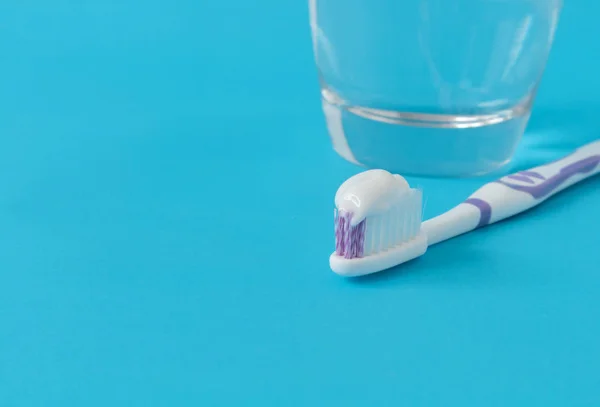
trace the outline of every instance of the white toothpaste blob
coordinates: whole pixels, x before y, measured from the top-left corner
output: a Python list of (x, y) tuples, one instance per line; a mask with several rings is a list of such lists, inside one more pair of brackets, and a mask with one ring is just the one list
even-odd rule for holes
[(355, 226), (367, 217), (387, 212), (392, 205), (398, 202), (398, 197), (408, 192), (410, 188), (406, 180), (399, 175), (392, 174), (384, 170), (376, 169), (362, 172), (346, 180), (338, 189), (335, 198), (335, 205), (339, 211), (345, 211), (354, 213), (351, 220), (351, 225)]

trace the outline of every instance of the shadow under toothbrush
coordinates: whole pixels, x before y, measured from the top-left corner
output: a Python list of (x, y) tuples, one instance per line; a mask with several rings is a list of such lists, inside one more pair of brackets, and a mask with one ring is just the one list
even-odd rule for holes
[[(509, 259), (505, 256), (499, 257), (496, 243), (482, 244), (482, 240), (490, 239), (495, 234), (500, 234), (502, 239), (506, 233), (516, 234), (512, 242), (516, 247), (525, 247), (528, 240), (526, 236), (515, 233), (521, 227), (531, 227), (537, 222), (546, 222), (551, 214), (561, 217), (566, 217), (574, 201), (592, 192), (600, 195), (600, 175), (583, 181), (552, 197), (545, 202), (527, 211), (497, 223), (441, 243), (432, 247), (420, 258), (377, 273), (348, 279), (349, 283), (376, 287), (380, 285), (389, 288), (390, 284), (406, 284), (458, 286), (463, 287), (501, 285), (520, 285), (530, 287), (543, 286), (549, 276), (537, 273), (523, 273), (523, 265), (522, 256), (531, 256), (530, 252), (511, 252)], [(553, 239), (562, 239), (560, 234), (549, 236)], [(533, 251), (535, 255), (547, 255), (547, 253)], [(599, 214), (596, 224), (600, 224)], [(600, 254), (596, 260), (600, 261)], [(510, 272), (516, 268), (517, 272)], [(521, 222), (520, 226), (515, 224)]]

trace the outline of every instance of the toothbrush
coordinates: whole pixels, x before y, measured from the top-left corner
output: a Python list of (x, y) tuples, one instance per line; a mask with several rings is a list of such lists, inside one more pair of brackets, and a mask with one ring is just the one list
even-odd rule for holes
[(528, 210), (568, 187), (600, 172), (600, 139), (578, 149), (570, 155), (551, 163), (503, 177), (480, 188), (466, 200), (447, 212), (422, 223), (422, 192), (410, 187), (403, 177), (378, 169), (365, 171), (346, 180), (339, 188), (335, 197), (335, 251), (330, 257), (330, 266), (333, 271), (343, 276), (358, 276), (377, 272), (406, 262), (424, 254), (429, 246), (499, 221)]

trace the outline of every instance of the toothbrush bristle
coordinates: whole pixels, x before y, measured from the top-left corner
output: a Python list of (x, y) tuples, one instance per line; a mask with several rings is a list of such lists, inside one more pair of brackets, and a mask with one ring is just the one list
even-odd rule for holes
[(363, 256), (364, 250), (366, 219), (354, 226), (350, 225), (354, 213), (343, 211), (338, 211), (335, 216), (335, 225), (336, 253), (339, 255), (349, 259)]
[(336, 254), (347, 259), (359, 258), (375, 254), (389, 249), (411, 240), (418, 235), (420, 231), (422, 212), (422, 196), (421, 191), (412, 188), (406, 195), (392, 205), (386, 213), (375, 216), (368, 217), (353, 227), (351, 223), (353, 212), (335, 210), (335, 234)]

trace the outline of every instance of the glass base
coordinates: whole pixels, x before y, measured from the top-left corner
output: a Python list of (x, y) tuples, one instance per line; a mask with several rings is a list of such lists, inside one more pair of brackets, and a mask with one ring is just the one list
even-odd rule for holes
[(323, 107), (332, 144), (337, 153), (350, 162), (370, 168), (378, 168), (405, 175), (456, 177), (482, 175), (493, 171), (509, 162), (524, 131), (529, 118), (533, 96), (511, 108), (483, 115), (465, 115), (431, 114), (392, 111), (347, 105), (330, 90), (322, 89)]

